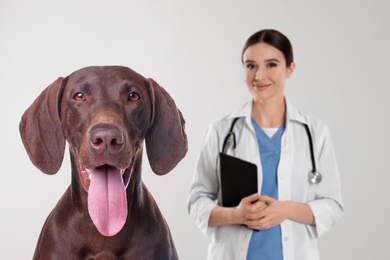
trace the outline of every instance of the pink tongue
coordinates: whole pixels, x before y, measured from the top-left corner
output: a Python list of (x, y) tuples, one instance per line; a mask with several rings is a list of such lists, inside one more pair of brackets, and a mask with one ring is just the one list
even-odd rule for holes
[(125, 189), (120, 170), (110, 166), (103, 166), (92, 170), (92, 178), (88, 193), (88, 208), (90, 216), (94, 224), (100, 233), (105, 236), (112, 236), (118, 233), (124, 225), (127, 217), (127, 202)]

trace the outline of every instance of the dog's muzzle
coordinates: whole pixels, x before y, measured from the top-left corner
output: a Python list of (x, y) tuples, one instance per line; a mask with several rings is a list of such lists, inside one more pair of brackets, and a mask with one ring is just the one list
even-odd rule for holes
[[(94, 224), (100, 233), (105, 236), (112, 236), (118, 233), (124, 226), (128, 213), (126, 189), (130, 182), (135, 152), (130, 159), (130, 164), (127, 158), (126, 162), (118, 161), (118, 158), (123, 158), (117, 155), (123, 152), (125, 141), (124, 134), (117, 126), (108, 124), (99, 124), (92, 127), (89, 133), (89, 149), (88, 156), (84, 154), (78, 158), (78, 165), (80, 178), (84, 188), (88, 193), (88, 212)], [(96, 166), (91, 169), (85, 167), (81, 160), (86, 158)], [(126, 169), (121, 169), (119, 165), (129, 165)]]

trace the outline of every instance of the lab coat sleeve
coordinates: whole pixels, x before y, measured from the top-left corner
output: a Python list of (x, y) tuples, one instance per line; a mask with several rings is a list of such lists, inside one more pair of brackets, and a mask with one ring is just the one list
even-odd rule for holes
[(315, 149), (316, 154), (318, 154), (317, 165), (318, 163), (317, 169), (323, 176), (321, 183), (317, 184), (316, 199), (308, 203), (311, 208), (315, 218), (316, 226), (307, 226), (312, 236), (317, 238), (323, 234), (336, 224), (336, 223), (341, 217), (343, 213), (343, 206), (341, 198), (340, 182), (338, 169), (337, 165), (332, 141), (329, 130), (327, 126), (323, 126), (321, 133), (314, 137), (314, 141), (317, 137), (318, 142)]
[(208, 225), (210, 215), (213, 208), (217, 206), (217, 202), (219, 190), (219, 183), (217, 174), (218, 148), (219, 147), (218, 134), (215, 128), (211, 125), (208, 129), (204, 143), (197, 160), (192, 184), (188, 201), (188, 208), (190, 215), (194, 218), (195, 222), (203, 234), (207, 237), (211, 238), (216, 231), (217, 227)]

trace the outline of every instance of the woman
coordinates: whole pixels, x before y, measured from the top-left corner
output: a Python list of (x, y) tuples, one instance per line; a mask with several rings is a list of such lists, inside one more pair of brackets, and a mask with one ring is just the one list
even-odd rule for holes
[[(244, 66), (245, 82), (252, 96), (251, 100), (239, 109), (227, 116), (214, 122), (209, 128), (197, 162), (189, 199), (189, 211), (202, 232), (211, 239), (207, 259), (264, 259), (268, 260), (279, 259), (315, 260), (319, 258), (317, 238), (336, 224), (343, 212), (338, 172), (331, 138), (327, 126), (318, 119), (301, 114), (284, 96), (285, 80), (291, 77), (295, 68), (291, 43), (287, 37), (275, 30), (263, 30), (254, 34), (247, 40), (242, 53), (242, 61)], [(239, 118), (233, 127), (237, 140), (235, 156), (256, 164), (258, 173), (258, 193), (243, 198), (237, 207), (222, 207), (221, 200), (219, 157), (223, 142), (235, 118)], [(305, 125), (309, 127), (313, 141), (313, 151), (315, 162), (322, 178), (321, 182), (309, 183), (308, 174), (312, 169), (310, 145)]]

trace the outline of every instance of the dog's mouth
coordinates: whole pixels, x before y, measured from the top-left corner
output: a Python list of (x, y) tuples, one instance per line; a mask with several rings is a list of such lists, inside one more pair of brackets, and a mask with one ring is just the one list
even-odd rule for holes
[(104, 168), (111, 169), (118, 172), (122, 177), (122, 181), (126, 189), (128, 185), (129, 185), (133, 163), (133, 161), (134, 157), (131, 161), (131, 162), (129, 167), (125, 169), (119, 169), (114, 166), (107, 165), (107, 164), (99, 166), (93, 169), (89, 169), (84, 166), (81, 162), (79, 158), (78, 163), (80, 178), (83, 186), (85, 190), (85, 191), (89, 192), (89, 188), (92, 180), (94, 171), (97, 170)]
[(133, 160), (127, 169), (118, 169), (117, 167), (105, 164), (92, 169), (88, 169), (78, 160), (79, 173), (85, 190), (88, 192), (88, 212), (94, 224), (100, 233), (105, 236), (113, 236), (119, 232), (123, 227), (126, 221), (127, 215), (127, 206), (126, 189), (130, 182)]

